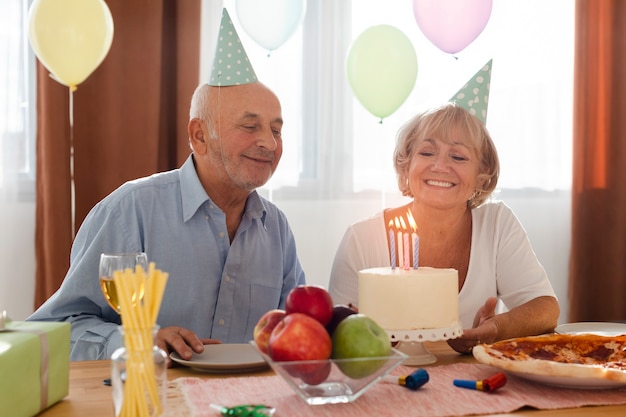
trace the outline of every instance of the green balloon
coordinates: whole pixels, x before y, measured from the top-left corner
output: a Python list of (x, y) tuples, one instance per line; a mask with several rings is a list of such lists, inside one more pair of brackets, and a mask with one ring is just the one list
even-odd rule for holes
[(391, 115), (407, 98), (414, 87), (417, 75), (417, 58), (415, 50), (409, 38), (400, 30), (390, 25), (378, 25), (366, 29), (353, 43), (347, 56), (347, 76), (353, 91), (358, 100), (370, 113), (381, 118)]

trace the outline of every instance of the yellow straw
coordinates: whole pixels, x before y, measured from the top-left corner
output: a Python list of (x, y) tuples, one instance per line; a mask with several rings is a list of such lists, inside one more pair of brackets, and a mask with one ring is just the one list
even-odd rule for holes
[(157, 390), (154, 363), (152, 357), (153, 336), (152, 332), (155, 327), (168, 275), (156, 269), (154, 263), (150, 263), (148, 277), (143, 269), (139, 266), (133, 271), (129, 269), (114, 274), (115, 286), (119, 296), (123, 326), (125, 330), (124, 339), (128, 354), (127, 367), (127, 377), (124, 389), (124, 401), (122, 408), (121, 416), (128, 417), (149, 417), (149, 408), (151, 404), (157, 416), (162, 413), (162, 405)]

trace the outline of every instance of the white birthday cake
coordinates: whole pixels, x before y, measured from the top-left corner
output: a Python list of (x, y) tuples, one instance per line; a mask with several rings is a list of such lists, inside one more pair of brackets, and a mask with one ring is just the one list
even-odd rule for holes
[(418, 331), (433, 329), (442, 329), (446, 339), (457, 337), (461, 329), (459, 318), (458, 287), (458, 272), (454, 269), (444, 269), (425, 267), (414, 269), (380, 267), (359, 271), (358, 292), (358, 311), (370, 317), (391, 334), (395, 331)]

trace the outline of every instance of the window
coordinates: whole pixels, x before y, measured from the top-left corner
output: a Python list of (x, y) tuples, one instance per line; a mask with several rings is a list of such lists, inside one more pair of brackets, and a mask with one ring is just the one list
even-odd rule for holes
[[(574, 3), (568, 0), (546, 2), (539, 0), (495, 0), (489, 22), (478, 38), (456, 56), (442, 52), (423, 35), (415, 21), (411, 1), (383, 0), (334, 1), (308, 0), (306, 18), (298, 30), (285, 44), (269, 54), (254, 42), (239, 24), (234, 0), (227, 0), (223, 3), (228, 9), (260, 80), (274, 89), (282, 101), (285, 121), (285, 151), (277, 172), (264, 189), (270, 194), (288, 198), (342, 198), (370, 192), (397, 193), (392, 158), (396, 132), (402, 124), (416, 113), (446, 101), (489, 59), (493, 59), (493, 67), (489, 110), (487, 126), (499, 150), (502, 168), (499, 189), (522, 189), (537, 188), (547, 190), (569, 189), (571, 181), (571, 146), (574, 27)], [(352, 41), (367, 28), (379, 24), (390, 24), (403, 31), (413, 42), (418, 57), (418, 73), (415, 87), (409, 97), (396, 112), (381, 122), (358, 102), (350, 89), (345, 72), (345, 60)]]
[(26, 21), (30, 0), (0, 0), (0, 91), (0, 264), (7, 273), (0, 276), (0, 305), (7, 310), (14, 320), (24, 320), (32, 311), (32, 303), (34, 291), (35, 261), (34, 245), (35, 227), (35, 124), (34, 57), (28, 42)]
[(3, 58), (0, 65), (0, 136), (0, 200), (34, 200), (35, 162), (35, 118), (34, 81), (35, 71), (34, 56), (28, 44), (27, 27), (29, 0), (3, 0), (0, 4), (0, 14), (2, 21), (0, 28), (0, 54)]
[(571, 138), (574, 30), (574, 3), (568, 0), (548, 2), (495, 0), (489, 22), (479, 37), (455, 58), (439, 50), (426, 39), (415, 22), (411, 2), (380, 2), (373, 0), (353, 2), (353, 35), (354, 39), (365, 28), (375, 24), (388, 23), (400, 28), (413, 41), (418, 58), (418, 73), (416, 85), (410, 97), (386, 122), (391, 128), (374, 140), (367, 131), (372, 129), (369, 115), (355, 101), (355, 138), (369, 138), (367, 146), (355, 147), (355, 187), (362, 188), (384, 175), (387, 181), (394, 180), (388, 174), (389, 169), (374, 173), (368, 168), (376, 164), (367, 148), (374, 148), (382, 140), (385, 145), (378, 145), (386, 157), (386, 166), (390, 167), (395, 135), (398, 127), (416, 113), (448, 99), (485, 63), (493, 57), (493, 68), (487, 126), (499, 150), (502, 172), (499, 184), (500, 189), (540, 188), (550, 190), (571, 188)]

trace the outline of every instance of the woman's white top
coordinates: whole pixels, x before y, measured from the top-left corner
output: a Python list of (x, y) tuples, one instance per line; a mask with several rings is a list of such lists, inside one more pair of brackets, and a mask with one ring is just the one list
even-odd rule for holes
[[(506, 309), (511, 309), (540, 296), (556, 296), (546, 273), (533, 250), (525, 230), (510, 208), (501, 202), (490, 202), (472, 210), (472, 232), (470, 258), (467, 276), (459, 295), (459, 313), (463, 328), (471, 328), (475, 314), (488, 297), (497, 297)], [(382, 211), (374, 216), (358, 222), (348, 227), (336, 253), (331, 272), (329, 290), (336, 304), (356, 304), (358, 299), (358, 271), (368, 268), (390, 266), (386, 227)]]

